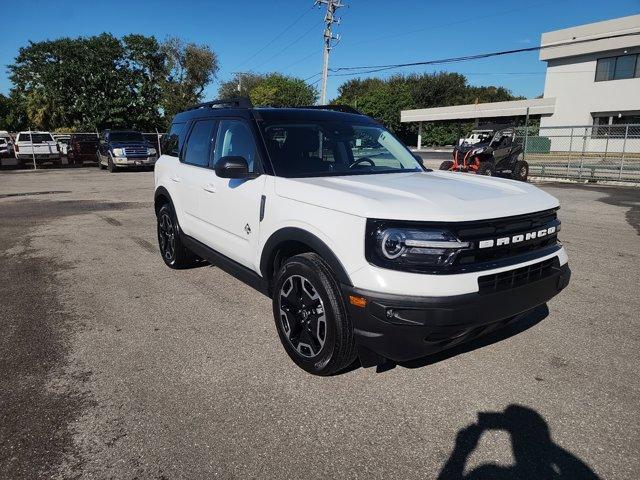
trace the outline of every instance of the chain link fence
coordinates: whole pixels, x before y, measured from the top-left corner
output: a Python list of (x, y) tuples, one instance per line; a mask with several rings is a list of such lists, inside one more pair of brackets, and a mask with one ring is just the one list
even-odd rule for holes
[(640, 183), (640, 124), (608, 124), (603, 125), (543, 127), (539, 126), (520, 127), (516, 128), (516, 140), (524, 145), (524, 159), (530, 164), (530, 175), (545, 177), (565, 178), (596, 181), (601, 180), (609, 180)]

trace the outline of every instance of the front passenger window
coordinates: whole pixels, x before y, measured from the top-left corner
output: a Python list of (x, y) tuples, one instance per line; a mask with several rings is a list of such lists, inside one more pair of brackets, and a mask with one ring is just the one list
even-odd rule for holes
[(200, 120), (195, 123), (188, 138), (183, 157), (184, 163), (205, 168), (208, 164), (209, 153), (212, 139), (214, 120)]
[(257, 158), (257, 150), (252, 133), (247, 124), (239, 120), (221, 120), (218, 129), (213, 158), (213, 166), (223, 157), (230, 156), (240, 156), (246, 159), (249, 172), (254, 173), (259, 169)]

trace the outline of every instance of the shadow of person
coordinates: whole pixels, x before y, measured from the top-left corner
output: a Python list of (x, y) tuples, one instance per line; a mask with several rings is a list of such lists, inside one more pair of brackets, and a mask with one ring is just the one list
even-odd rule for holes
[[(553, 442), (548, 425), (540, 414), (529, 408), (518, 405), (509, 405), (504, 412), (479, 412), (478, 422), (470, 425), (459, 431), (452, 454), (443, 467), (438, 477), (439, 480), (499, 480), (508, 479), (529, 480), (566, 479), (579, 480), (599, 478), (588, 465), (572, 454)], [(489, 463), (475, 467), (465, 475), (465, 468), (470, 456), (477, 446), (482, 435), (489, 430), (502, 430), (510, 434), (513, 453), (514, 463), (507, 466)]]

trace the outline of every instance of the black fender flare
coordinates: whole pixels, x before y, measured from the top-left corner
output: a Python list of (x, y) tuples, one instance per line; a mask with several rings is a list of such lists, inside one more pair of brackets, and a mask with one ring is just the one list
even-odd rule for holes
[(154, 210), (157, 216), (159, 209), (159, 199), (162, 197), (166, 198), (175, 212), (175, 210), (171, 196), (166, 188), (160, 185), (155, 191), (154, 196)]
[(321, 256), (328, 265), (340, 283), (345, 285), (352, 286), (351, 281), (343, 265), (331, 249), (319, 238), (313, 234), (300, 228), (292, 227), (284, 227), (273, 233), (266, 242), (261, 254), (260, 265), (260, 270), (263, 278), (269, 279), (270, 269), (273, 264), (278, 247), (288, 241), (294, 241), (304, 244)]

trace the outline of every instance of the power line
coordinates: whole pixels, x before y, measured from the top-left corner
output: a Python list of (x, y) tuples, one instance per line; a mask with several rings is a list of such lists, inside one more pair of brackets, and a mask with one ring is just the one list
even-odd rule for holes
[(277, 57), (283, 53), (292, 46), (297, 43), (309, 34), (319, 26), (323, 22), (321, 21), (316, 23), (315, 23), (307, 30), (279, 51), (256, 66), (255, 68), (258, 68), (265, 64), (270, 62), (273, 59)]
[[(347, 71), (350, 73), (335, 73), (330, 76), (350, 76), (366, 74), (405, 67), (453, 63), (508, 55), (518, 53), (537, 51), (541, 50), (602, 40), (609, 39), (640, 35), (640, 32), (628, 32), (630, 33), (617, 34), (601, 37), (563, 42), (550, 45), (544, 45), (479, 54), (433, 60), (397, 64), (377, 65), (350, 67), (341, 67), (334, 69), (329, 69), (333, 72)], [(362, 70), (358, 72), (352, 72), (355, 70)]]
[(261, 53), (271, 45), (293, 27), (305, 16), (316, 6), (313, 5), (307, 9), (298, 17), (290, 24), (278, 34), (270, 41), (252, 55), (236, 66), (236, 69), (247, 63)]

